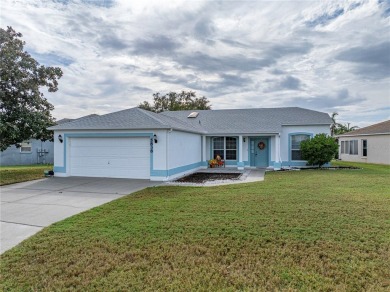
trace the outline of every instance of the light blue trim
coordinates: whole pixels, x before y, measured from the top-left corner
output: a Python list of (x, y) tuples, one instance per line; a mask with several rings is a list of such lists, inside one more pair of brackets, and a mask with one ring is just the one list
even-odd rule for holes
[(244, 167), (245, 165), (245, 163), (243, 162), (238, 162), (237, 165), (237, 167)]
[(273, 167), (276, 169), (280, 169), (282, 166), (282, 162), (273, 162), (270, 164), (273, 164)]
[(194, 169), (199, 167), (202, 166), (202, 162), (201, 161), (199, 162), (190, 164), (183, 166), (178, 167), (167, 170), (154, 170), (151, 172), (151, 176), (160, 177), (167, 177), (180, 173)]
[(292, 160), (291, 157), (291, 147), (292, 141), (291, 136), (300, 135), (305, 135), (310, 136), (310, 139), (313, 138), (313, 133), (305, 132), (295, 132), (293, 133), (289, 133), (288, 136), (288, 161), (292, 163), (295, 162), (303, 162), (305, 166), (307, 162), (308, 161), (302, 160)]
[[(66, 134), (65, 132), (64, 137), (64, 142), (63, 140), (64, 148), (64, 154), (63, 161), (64, 167), (54, 166), (54, 172), (62, 173), (66, 173), (67, 151), (67, 139), (70, 138), (78, 138), (76, 137), (85, 138), (96, 138), (105, 137), (109, 138), (120, 137), (148, 137), (152, 139), (154, 133), (70, 133)], [(152, 173), (153, 169), (153, 153), (150, 153), (150, 173)]]
[(202, 161), (201, 164), (201, 166), (208, 166), (208, 162), (206, 161)]
[(244, 161), (244, 165), (246, 166), (250, 166), (250, 162), (248, 161)]
[(293, 166), (291, 167), (306, 166), (307, 164), (307, 162), (305, 161), (283, 161), (282, 164), (282, 166)]
[[(307, 165), (307, 162), (305, 161), (283, 161), (280, 163), (274, 162), (276, 161), (271, 161), (271, 164), (274, 164), (274, 166), (276, 169), (275, 165), (280, 164), (280, 167), (304, 167), (306, 166), (311, 167), (311, 165)], [(328, 167), (330, 166), (330, 163), (327, 163), (323, 166)]]
[(58, 172), (59, 173), (66, 173), (66, 169), (67, 168), (63, 167), (54, 166), (53, 169), (54, 173)]

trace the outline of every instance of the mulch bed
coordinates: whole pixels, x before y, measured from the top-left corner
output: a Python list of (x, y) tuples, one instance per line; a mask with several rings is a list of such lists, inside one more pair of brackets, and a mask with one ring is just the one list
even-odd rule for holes
[(222, 180), (226, 180), (237, 179), (241, 176), (241, 173), (195, 173), (181, 178), (177, 180), (175, 180), (176, 182), (195, 183), (204, 183), (208, 181)]

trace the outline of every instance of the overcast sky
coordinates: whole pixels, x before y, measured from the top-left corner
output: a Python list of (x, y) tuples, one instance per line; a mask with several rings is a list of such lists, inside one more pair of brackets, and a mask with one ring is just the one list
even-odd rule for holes
[(390, 118), (390, 1), (194, 1), (128, 0), (41, 1), (35, 0), (23, 1), (1, 0), (1, 28), (12, 26), (16, 31), (21, 32), (26, 43), (25, 49), (43, 65), (61, 67), (65, 75), (60, 79), (59, 92), (45, 95), (55, 107), (54, 115), (58, 120), (65, 117), (74, 118), (93, 113), (102, 114), (136, 106), (144, 100), (152, 101), (152, 93), (187, 90), (197, 91), (198, 96), (205, 96), (211, 101), (212, 109), (297, 106), (330, 113), (339, 112), (339, 122), (350, 122), (354, 125), (364, 126)]

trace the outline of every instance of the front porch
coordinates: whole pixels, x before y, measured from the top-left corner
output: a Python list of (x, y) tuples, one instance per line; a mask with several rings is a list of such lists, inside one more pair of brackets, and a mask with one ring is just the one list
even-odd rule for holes
[[(202, 166), (208, 170), (219, 171), (226, 171), (220, 169), (227, 168), (227, 173), (228, 172), (235, 168), (239, 171), (247, 168), (278, 169), (281, 167), (280, 154), (280, 134), (246, 134), (248, 135), (224, 136), (205, 136), (207, 135), (202, 136)], [(220, 156), (224, 163), (223, 167), (210, 168), (210, 160), (218, 158)]]

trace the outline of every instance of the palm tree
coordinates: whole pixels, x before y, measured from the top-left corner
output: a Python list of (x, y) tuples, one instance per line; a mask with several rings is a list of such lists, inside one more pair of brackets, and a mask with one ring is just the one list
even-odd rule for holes
[(342, 124), (337, 122), (336, 120), (336, 116), (338, 116), (338, 114), (337, 112), (333, 112), (331, 115), (332, 123), (330, 127), (331, 132), (331, 136), (334, 136), (343, 134), (348, 132), (353, 131), (359, 128), (358, 126), (351, 126), (351, 124), (350, 123)]
[(338, 124), (338, 126), (336, 130), (335, 129), (335, 134), (338, 135), (353, 131), (359, 128), (358, 126), (351, 126), (350, 123), (345, 123), (347, 124)]
[(333, 112), (331, 116), (332, 122), (332, 123), (330, 127), (331, 132), (331, 136), (335, 136), (333, 135), (337, 134), (337, 131), (340, 126), (340, 124), (336, 122), (336, 117), (338, 114), (337, 112)]

